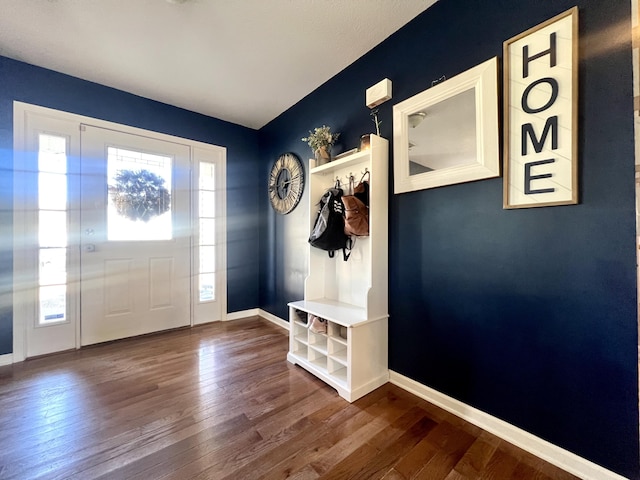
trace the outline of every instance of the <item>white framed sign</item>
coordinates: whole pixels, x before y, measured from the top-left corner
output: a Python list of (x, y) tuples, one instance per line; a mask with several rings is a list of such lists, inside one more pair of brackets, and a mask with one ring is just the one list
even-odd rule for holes
[(573, 8), (505, 42), (503, 46), (504, 56), (504, 209), (510, 209), (574, 204), (578, 203), (577, 119), (578, 33), (578, 8)]

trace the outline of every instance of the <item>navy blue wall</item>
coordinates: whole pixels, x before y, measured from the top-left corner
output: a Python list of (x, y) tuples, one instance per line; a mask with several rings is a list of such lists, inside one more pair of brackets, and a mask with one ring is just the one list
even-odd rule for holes
[[(452, 76), (494, 56), (501, 57), (503, 41), (578, 4), (580, 36), (579, 99), (580, 205), (516, 210), (502, 210), (502, 178), (390, 196), (390, 368), (630, 478), (638, 478), (638, 398), (633, 118), (630, 7), (629, 1), (573, 0), (538, 1), (522, 0), (441, 0), (429, 10), (261, 130), (261, 172), (263, 179), (277, 154), (290, 150), (307, 159), (311, 153), (301, 139), (311, 128), (325, 124), (342, 133), (343, 149), (354, 148), (361, 134), (373, 131), (363, 91), (386, 76), (393, 81), (393, 99), (380, 107), (382, 137), (392, 138), (392, 105), (430, 86), (432, 79)], [(266, 193), (261, 196), (261, 307), (280, 317), (287, 318), (286, 303), (303, 296), (304, 259), (284, 263), (278, 260), (304, 248), (308, 234), (303, 216), (296, 212), (307, 207), (308, 197), (291, 217), (277, 216), (269, 209)]]
[(12, 273), (12, 182), (13, 100), (30, 103), (226, 147), (227, 151), (228, 277), (228, 311), (232, 312), (255, 308), (258, 304), (258, 217), (258, 180), (256, 173), (258, 154), (258, 133), (254, 130), (181, 109), (20, 62), (0, 57), (0, 354), (10, 353), (12, 349), (12, 310), (11, 305)]

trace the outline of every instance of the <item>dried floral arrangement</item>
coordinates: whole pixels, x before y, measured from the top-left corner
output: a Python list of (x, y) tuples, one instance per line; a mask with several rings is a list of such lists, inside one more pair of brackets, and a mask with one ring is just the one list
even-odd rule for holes
[(315, 152), (323, 148), (329, 150), (331, 146), (335, 144), (341, 133), (331, 133), (330, 127), (323, 125), (324, 126), (315, 128), (314, 131), (309, 131), (308, 137), (302, 138), (302, 141), (307, 142), (312, 151)]

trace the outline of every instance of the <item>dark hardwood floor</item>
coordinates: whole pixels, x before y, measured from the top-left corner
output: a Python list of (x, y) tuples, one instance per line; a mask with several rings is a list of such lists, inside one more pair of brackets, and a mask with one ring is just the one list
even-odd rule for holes
[(576, 479), (568, 474), (390, 384), (349, 405), (336, 392), (304, 370), (286, 362), (287, 332), (264, 320), (253, 318), (120, 341), (42, 358), (0, 368), (0, 479), (280, 479), (452, 479)]

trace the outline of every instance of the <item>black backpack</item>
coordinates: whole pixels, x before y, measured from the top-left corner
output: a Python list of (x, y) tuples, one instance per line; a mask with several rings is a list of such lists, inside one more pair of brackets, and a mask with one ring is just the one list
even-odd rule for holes
[(351, 253), (346, 251), (351, 249), (351, 239), (344, 233), (344, 208), (341, 198), (343, 194), (343, 190), (336, 187), (328, 190), (322, 197), (319, 203), (319, 212), (309, 239), (309, 243), (315, 247), (327, 251), (330, 258), (334, 258), (334, 251), (342, 249), (343, 253), (343, 259), (346, 261)]

